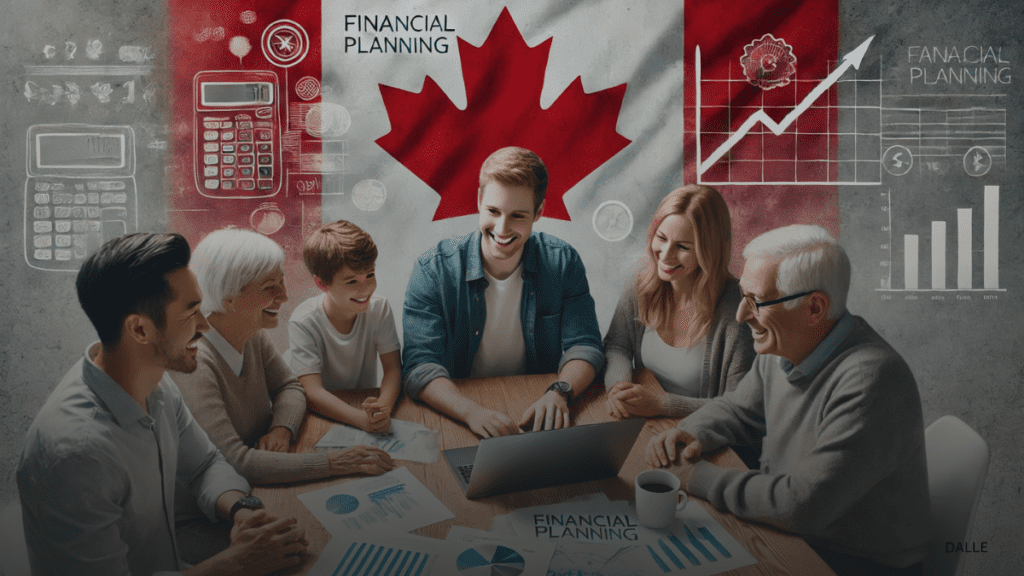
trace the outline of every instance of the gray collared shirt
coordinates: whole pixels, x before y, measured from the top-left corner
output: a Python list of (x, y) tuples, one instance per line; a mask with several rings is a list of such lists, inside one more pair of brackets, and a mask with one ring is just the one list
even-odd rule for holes
[(94, 343), (51, 394), (28, 431), (17, 472), (25, 532), (33, 574), (145, 575), (180, 571), (174, 523), (174, 482), (180, 482), (195, 494), (204, 513), (214, 521), (217, 497), (229, 490), (250, 491), (250, 486), (226, 461), (193, 418), (173, 381), (165, 373), (158, 387), (147, 397), (148, 414), (92, 360), (100, 346)]
[(856, 324), (851, 314), (847, 310), (841, 317), (826, 336), (811, 353), (799, 365), (795, 365), (787, 359), (779, 357), (779, 365), (790, 382), (794, 382), (802, 378), (816, 375), (826, 361), (853, 330)]

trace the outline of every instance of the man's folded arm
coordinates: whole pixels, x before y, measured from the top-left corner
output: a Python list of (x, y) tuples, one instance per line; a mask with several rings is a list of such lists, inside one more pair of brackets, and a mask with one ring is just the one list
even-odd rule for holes
[(402, 380), (405, 391), (414, 399), (418, 399), (420, 393), (430, 382), (439, 377), (450, 378), (449, 370), (445, 366), (444, 358), (448, 355), (447, 344), (447, 335), (448, 329), (438, 291), (439, 285), (437, 281), (418, 261), (414, 266), (411, 278), (408, 284), (405, 301), (403, 305), (403, 332), (404, 338), (402, 368)]
[(680, 421), (677, 426), (689, 433), (700, 442), (705, 451), (712, 451), (724, 446), (741, 445), (754, 445), (759, 438), (763, 437), (766, 429), (764, 411), (764, 384), (759, 371), (760, 362), (756, 362), (749, 372), (740, 380), (736, 389), (710, 400), (694, 412)]
[(891, 410), (884, 406), (892, 403), (892, 398), (881, 398), (878, 394), (853, 387), (849, 392), (834, 392), (829, 401), (814, 446), (786, 475), (720, 468), (707, 462), (696, 462), (688, 487), (691, 492), (745, 519), (764, 521), (803, 535), (817, 533), (848, 512), (855, 503), (899, 466), (903, 451), (902, 435), (900, 419), (891, 417)]
[[(251, 492), (251, 486), (227, 461), (195, 419), (184, 403), (178, 393), (167, 395), (176, 402), (175, 413), (179, 436), (177, 478), (196, 498), (200, 509), (212, 522), (217, 520), (217, 502), (221, 495), (231, 490), (247, 493)], [(165, 379), (163, 386), (170, 380)]]

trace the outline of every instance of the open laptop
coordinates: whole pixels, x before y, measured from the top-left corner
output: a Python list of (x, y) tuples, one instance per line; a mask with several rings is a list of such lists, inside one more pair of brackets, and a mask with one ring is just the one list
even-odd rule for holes
[(567, 428), (524, 433), (481, 440), (480, 445), (444, 450), (443, 454), (467, 497), (471, 499), (494, 495), (611, 477), (617, 474), (645, 423), (644, 418), (572, 426)]

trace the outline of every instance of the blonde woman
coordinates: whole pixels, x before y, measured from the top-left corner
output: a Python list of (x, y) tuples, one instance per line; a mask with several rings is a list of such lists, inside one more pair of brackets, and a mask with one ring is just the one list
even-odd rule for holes
[[(750, 328), (735, 319), (741, 297), (737, 282), (728, 269), (731, 252), (731, 223), (728, 205), (713, 187), (689, 185), (672, 192), (661, 202), (650, 225), (646, 250), (621, 296), (604, 342), (608, 365), (605, 377), (609, 413), (616, 418), (664, 416), (684, 417), (711, 399), (733, 389), (752, 364), (755, 356)], [(633, 383), (634, 370), (646, 368), (654, 373), (666, 394), (653, 393)]]

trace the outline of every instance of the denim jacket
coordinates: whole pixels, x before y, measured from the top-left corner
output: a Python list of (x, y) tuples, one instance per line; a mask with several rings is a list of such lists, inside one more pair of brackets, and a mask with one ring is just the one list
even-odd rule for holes
[[(403, 316), (403, 386), (414, 400), (430, 382), (438, 377), (459, 378), (468, 377), (481, 340), (486, 318), (484, 291), (487, 286), (480, 250), (481, 231), (444, 240), (420, 256), (414, 266), (405, 297)], [(525, 345), (527, 370), (531, 373), (555, 373), (569, 360), (580, 359), (590, 363), (598, 374), (604, 366), (604, 355), (593, 299), (590, 294), (583, 264), (577, 252), (567, 242), (543, 233), (533, 233), (524, 245), (521, 270), (524, 281), (520, 314)]]

